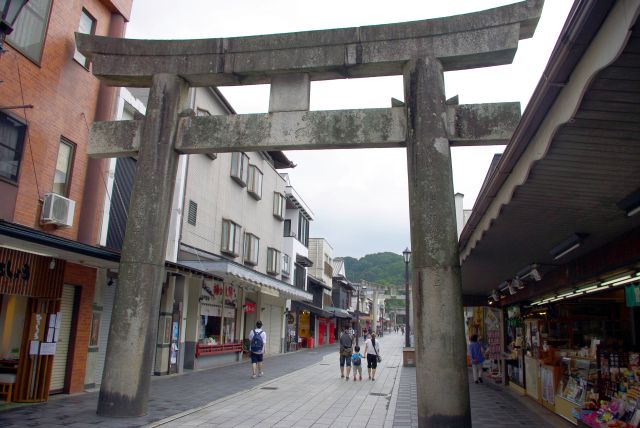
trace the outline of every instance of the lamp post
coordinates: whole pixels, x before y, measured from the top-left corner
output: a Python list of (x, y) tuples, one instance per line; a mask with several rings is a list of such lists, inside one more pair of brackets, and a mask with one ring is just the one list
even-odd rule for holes
[(411, 255), (411, 251), (407, 248), (403, 251), (403, 255), (405, 266), (405, 325), (405, 347), (411, 347), (410, 338), (410, 325), (409, 318), (410, 310), (409, 287), (409, 266)]
[(13, 26), (22, 9), (29, 0), (0, 0), (0, 10), (1, 14), (0, 23), (0, 54), (4, 51), (3, 47), (5, 38), (13, 31)]
[(357, 296), (356, 309), (356, 345), (359, 345), (360, 325), (360, 291), (362, 287), (363, 291), (367, 287), (363, 285), (362, 286), (362, 282), (358, 284)]

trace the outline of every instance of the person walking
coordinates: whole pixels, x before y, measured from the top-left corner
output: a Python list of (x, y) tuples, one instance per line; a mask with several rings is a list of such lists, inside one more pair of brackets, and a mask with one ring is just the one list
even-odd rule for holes
[(252, 366), (252, 378), (254, 379), (258, 376), (263, 376), (263, 359), (267, 337), (265, 332), (262, 329), (262, 323), (259, 319), (256, 323), (256, 328), (251, 331), (249, 335), (250, 345), (250, 354)]
[(351, 361), (353, 346), (353, 339), (346, 328), (345, 328), (339, 340), (340, 344), (339, 354), (339, 358), (341, 378), (345, 378), (345, 364), (346, 366), (346, 379), (348, 382), (351, 369)]
[(375, 381), (375, 375), (377, 367), (378, 362), (381, 362), (381, 357), (379, 349), (379, 342), (376, 341), (376, 337), (375, 333), (371, 333), (370, 338), (367, 339), (365, 343), (364, 354), (367, 360), (368, 375), (370, 380)]
[(357, 344), (354, 348), (354, 352), (351, 358), (353, 365), (353, 379), (355, 382), (359, 374), (359, 380), (362, 381), (362, 358), (364, 358), (362, 354), (360, 354), (360, 348)]
[(472, 366), (473, 377), (475, 384), (483, 383), (482, 376), (482, 364), (484, 361), (484, 357), (481, 344), (478, 341), (478, 336), (479, 335), (475, 334), (470, 337), (470, 342), (468, 346), (468, 353), (470, 357), (470, 361)]

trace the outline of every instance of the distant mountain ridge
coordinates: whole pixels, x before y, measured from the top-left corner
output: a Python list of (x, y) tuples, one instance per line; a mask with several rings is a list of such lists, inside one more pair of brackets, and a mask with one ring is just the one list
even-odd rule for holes
[(389, 285), (400, 286), (404, 284), (404, 271), (405, 269), (403, 257), (398, 254), (390, 252), (382, 252), (380, 253), (370, 254), (358, 259), (351, 257), (343, 257), (347, 279), (352, 282), (359, 282), (363, 280), (385, 285)]

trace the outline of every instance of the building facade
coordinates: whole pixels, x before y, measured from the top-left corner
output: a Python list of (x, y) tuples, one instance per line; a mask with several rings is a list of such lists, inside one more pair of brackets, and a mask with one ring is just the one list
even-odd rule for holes
[(52, 392), (74, 393), (82, 391), (87, 383), (91, 383), (94, 358), (90, 350), (93, 339), (92, 328), (99, 323), (99, 311), (93, 297), (103, 280), (104, 268), (116, 265), (117, 255), (96, 248), (100, 229), (103, 161), (89, 160), (86, 154), (89, 126), (95, 120), (112, 119), (116, 90), (102, 85), (90, 72), (91, 63), (75, 50), (74, 31), (122, 37), (131, 9), (132, 0), (112, 1), (93, 0), (69, 2), (46, 0), (32, 0), (25, 6), (4, 46), (6, 50), (0, 60), (0, 213), (0, 358), (15, 362), (3, 382), (13, 382), (12, 401), (45, 401)]

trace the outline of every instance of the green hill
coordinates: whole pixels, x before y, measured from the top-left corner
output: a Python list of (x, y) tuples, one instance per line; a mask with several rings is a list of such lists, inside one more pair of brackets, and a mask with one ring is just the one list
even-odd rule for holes
[(384, 252), (382, 253), (370, 254), (358, 259), (350, 257), (344, 257), (346, 276), (349, 281), (356, 282), (363, 280), (385, 285), (402, 286), (404, 283), (404, 276), (405, 266), (402, 255), (390, 252)]

